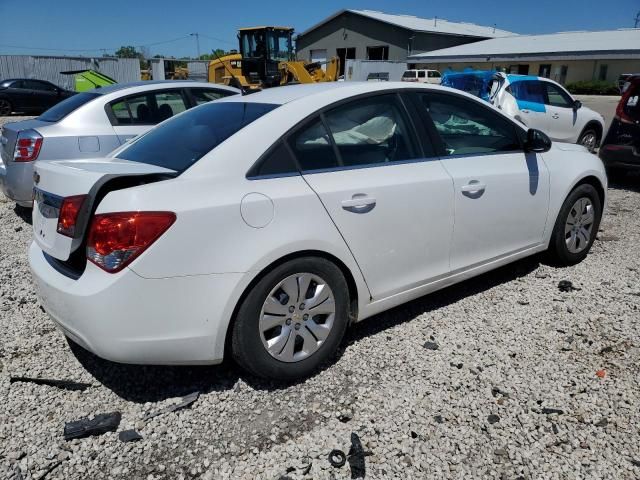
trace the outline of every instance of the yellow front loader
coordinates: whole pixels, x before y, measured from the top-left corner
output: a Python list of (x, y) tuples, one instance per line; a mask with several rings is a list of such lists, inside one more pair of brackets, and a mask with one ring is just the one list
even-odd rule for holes
[(210, 61), (208, 78), (209, 82), (234, 86), (247, 90), (252, 90), (297, 83), (311, 83), (337, 81), (340, 69), (339, 59), (335, 57), (326, 62), (307, 62), (296, 60), (293, 55), (292, 48), (292, 39), (293, 29), (286, 27), (256, 27), (239, 29), (240, 53), (235, 53)]

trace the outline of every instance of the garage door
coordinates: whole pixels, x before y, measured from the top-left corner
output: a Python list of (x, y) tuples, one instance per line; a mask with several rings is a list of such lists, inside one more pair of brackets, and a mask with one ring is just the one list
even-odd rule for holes
[[(327, 60), (327, 50), (325, 49), (316, 49), (310, 51), (311, 61), (312, 62), (326, 62)], [(326, 64), (322, 65), (323, 70), (326, 70)]]

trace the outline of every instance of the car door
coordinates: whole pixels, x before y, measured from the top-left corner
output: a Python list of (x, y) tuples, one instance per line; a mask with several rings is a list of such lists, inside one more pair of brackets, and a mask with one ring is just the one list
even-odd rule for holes
[(580, 133), (577, 126), (579, 110), (574, 109), (574, 99), (563, 89), (557, 85), (547, 81), (541, 82), (545, 91), (545, 102), (548, 114), (549, 129), (548, 127), (549, 136), (554, 140), (566, 142), (576, 142)]
[(377, 300), (423, 284), (426, 280), (447, 274), (449, 270), (449, 246), (453, 225), (453, 196), (452, 181), (439, 160), (434, 157), (430, 143), (419, 143), (412, 123), (399, 96), (395, 93), (360, 98), (330, 109), (315, 117), (288, 138), (288, 143), (295, 154), (304, 178), (318, 196), (348, 245), (364, 276), (373, 298)]
[(24, 85), (24, 80), (15, 80), (8, 87), (9, 98), (12, 104), (14, 111), (20, 112), (31, 109), (33, 104), (30, 91)]
[(36, 80), (23, 80), (24, 87), (28, 90), (30, 97), (30, 108), (39, 111), (44, 111), (48, 109), (56, 103), (57, 103), (58, 97), (57, 91), (53, 85)]
[(519, 77), (510, 77), (510, 84), (505, 87), (500, 99), (497, 104), (504, 112), (513, 117), (529, 128), (534, 128), (542, 131), (547, 132), (549, 127), (548, 122), (547, 110), (545, 104), (545, 94), (542, 84), (537, 80), (523, 80)]
[(110, 102), (105, 109), (120, 143), (123, 143), (147, 131), (157, 124), (187, 109), (187, 104), (182, 89), (167, 89), (169, 90), (153, 91), (130, 95)]
[(522, 141), (516, 125), (491, 107), (473, 99), (453, 94), (435, 93), (421, 94), (421, 100), (418, 104), (428, 115), (433, 123), (433, 132), (439, 138), (442, 163), (453, 179), (455, 195), (455, 221), (451, 249), (451, 271), (465, 269), (539, 245), (542, 241), (547, 219), (549, 196), (549, 175), (542, 157), (533, 153), (525, 153), (522, 147)]

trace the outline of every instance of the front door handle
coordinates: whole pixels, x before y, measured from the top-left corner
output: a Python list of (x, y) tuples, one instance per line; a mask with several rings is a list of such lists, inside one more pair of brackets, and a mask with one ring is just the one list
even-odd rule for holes
[(526, 114), (530, 113), (530, 111), (526, 109), (522, 109), (521, 112)]
[(365, 194), (354, 194), (350, 200), (343, 200), (341, 203), (343, 209), (350, 212), (355, 213), (366, 213), (372, 211), (376, 204), (376, 199)]
[(552, 117), (553, 119), (557, 119), (559, 118), (559, 114), (555, 113), (557, 114), (553, 114)]
[(486, 185), (481, 183), (476, 180), (471, 180), (468, 184), (461, 187), (461, 191), (463, 195), (469, 198), (475, 199), (481, 197), (484, 193), (486, 189)]

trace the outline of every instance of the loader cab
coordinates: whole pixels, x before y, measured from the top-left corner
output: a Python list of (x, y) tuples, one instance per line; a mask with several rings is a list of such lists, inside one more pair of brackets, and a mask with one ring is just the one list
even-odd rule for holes
[(280, 63), (292, 60), (292, 39), (293, 29), (285, 27), (256, 27), (239, 29), (239, 37), (240, 51), (242, 58), (242, 74), (250, 84), (258, 84), (268, 87), (279, 85), (281, 81), (281, 75), (279, 67)]

